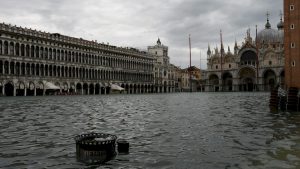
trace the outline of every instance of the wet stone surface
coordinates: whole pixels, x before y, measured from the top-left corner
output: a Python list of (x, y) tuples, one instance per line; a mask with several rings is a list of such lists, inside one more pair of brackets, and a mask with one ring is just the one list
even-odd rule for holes
[[(64, 96), (42, 97), (0, 97), (0, 168), (179, 168), (256, 168), (300, 168), (300, 113), (269, 113), (269, 93), (176, 93), (178, 94), (146, 95), (121, 95), (99, 96)], [(92, 166), (76, 161), (76, 155), (75, 136), (86, 132), (110, 133), (128, 141), (130, 145), (130, 153), (126, 155), (119, 155), (113, 160), (101, 166)]]

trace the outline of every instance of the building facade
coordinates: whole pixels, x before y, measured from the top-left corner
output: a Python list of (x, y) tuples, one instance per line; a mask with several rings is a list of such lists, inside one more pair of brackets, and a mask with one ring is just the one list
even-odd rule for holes
[(116, 84), (124, 88), (127, 93), (146, 93), (155, 92), (153, 72), (155, 60), (151, 54), (131, 48), (123, 48), (110, 45), (102, 44), (92, 41), (88, 41), (81, 38), (68, 37), (57, 33), (48, 33), (1, 23), (0, 26), (0, 95), (13, 96), (30, 96), (54, 94), (57, 92), (61, 93), (82, 94), (107, 94), (111, 92), (110, 84)]
[[(201, 91), (200, 85), (201, 77), (202, 79), (201, 71), (200, 69), (194, 66), (192, 66), (181, 70), (181, 80), (180, 78), (181, 86), (181, 91), (186, 92), (194, 92)], [(191, 78), (190, 76), (191, 74)]]
[(284, 81), (284, 65), (285, 61), (284, 54), (284, 24), (281, 17), (281, 19), (277, 26), (277, 30), (272, 28), (268, 18), (264, 29), (257, 34), (257, 39), (254, 41), (250, 34), (250, 30), (247, 31), (247, 35), (244, 42), (239, 47), (236, 41), (235, 44), (234, 49), (232, 53), (229, 47), (226, 53), (222, 43), (220, 51), (217, 47), (212, 51), (208, 45), (207, 58), (207, 69), (205, 73), (206, 80), (205, 91), (268, 91), (276, 85)]
[(160, 40), (159, 37), (155, 46), (148, 46), (148, 53), (153, 55), (155, 59), (154, 66), (154, 70), (153, 74), (154, 80), (155, 92), (160, 93), (171, 92), (175, 92), (176, 77), (176, 68), (174, 65), (170, 64), (170, 59), (168, 55), (168, 47), (163, 45)]
[(299, 21), (300, 13), (300, 2), (297, 0), (284, 0), (284, 11), (285, 27), (284, 25), (285, 36), (284, 41), (285, 39), (285, 52), (286, 60), (285, 65), (286, 75), (285, 80), (287, 89), (288, 88), (293, 87), (300, 88), (300, 80), (299, 76), (300, 72), (300, 19)]

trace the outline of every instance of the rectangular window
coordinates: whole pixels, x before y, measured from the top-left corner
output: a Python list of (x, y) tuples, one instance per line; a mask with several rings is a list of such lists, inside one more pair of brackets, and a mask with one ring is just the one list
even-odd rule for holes
[(294, 29), (294, 24), (291, 24), (290, 27), (290, 29)]
[(294, 5), (290, 5), (290, 9), (291, 11), (294, 10)]
[(291, 43), (291, 48), (295, 48), (295, 43)]

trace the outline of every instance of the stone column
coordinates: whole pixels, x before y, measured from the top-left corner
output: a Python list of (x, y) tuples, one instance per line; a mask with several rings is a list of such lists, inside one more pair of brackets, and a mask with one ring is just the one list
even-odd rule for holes
[(16, 88), (14, 84), (13, 92), (13, 96), (16, 96)]
[(27, 89), (25, 85), (24, 88), (24, 96), (27, 96)]
[(36, 92), (36, 87), (34, 87), (34, 95), (35, 97), (37, 93)]
[(11, 74), (10, 63), (9, 61), (8, 63), (8, 75), (10, 75)]
[(82, 85), (81, 91), (81, 95), (85, 95), (84, 94), (83, 91), (84, 93), (83, 87)]
[(3, 83), (2, 90), (2, 96), (5, 96), (5, 85)]
[(46, 89), (44, 87), (43, 92), (43, 96), (47, 95), (46, 94)]

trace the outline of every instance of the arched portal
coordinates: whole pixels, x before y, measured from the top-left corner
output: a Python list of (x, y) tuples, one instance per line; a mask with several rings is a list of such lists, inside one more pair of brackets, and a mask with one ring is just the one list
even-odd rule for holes
[(87, 95), (89, 91), (88, 90), (88, 84), (86, 83), (84, 83), (83, 88), (83, 94), (86, 95)]
[(252, 68), (248, 67), (246, 67), (242, 68), (239, 72), (239, 90), (242, 91), (254, 91), (256, 87), (255, 82), (254, 84), (256, 76), (255, 72)]
[(100, 90), (100, 84), (98, 82), (95, 86), (95, 94), (98, 95), (99, 95), (101, 91)]
[(209, 76), (209, 84), (211, 87), (211, 89), (209, 90), (214, 91), (219, 91), (219, 77), (215, 74), (213, 74)]
[(4, 87), (5, 87), (5, 95), (8, 96), (14, 96), (14, 86), (12, 82), (7, 82), (9, 83), (6, 83)]
[(94, 84), (90, 84), (89, 87), (89, 93), (90, 95), (94, 95), (94, 93), (95, 89)]
[(281, 71), (280, 76), (280, 82), (279, 80), (280, 84), (284, 85), (285, 83), (285, 71), (283, 71), (285, 70)]
[(81, 83), (77, 83), (76, 87), (77, 93), (78, 95), (78, 93), (81, 94), (82, 94), (82, 87)]
[(75, 85), (76, 84), (72, 82), (70, 85), (69, 92), (69, 94), (74, 95), (75, 93), (75, 87), (76, 89)]
[(34, 96), (35, 90), (35, 84), (33, 82), (29, 82), (29, 85), (27, 89), (27, 96)]
[(25, 92), (26, 88), (24, 83), (22, 82), (18, 83), (18, 85), (16, 87), (16, 96), (24, 96), (25, 94)]
[(39, 96), (43, 96), (44, 92), (43, 94), (44, 90), (44, 84), (41, 82), (39, 82), (36, 86), (36, 95)]
[(276, 75), (274, 71), (272, 70), (268, 70), (266, 71), (265, 71), (263, 75), (264, 81), (264, 89), (265, 91), (269, 91), (273, 88), (275, 87), (276, 83)]
[(105, 91), (106, 89), (106, 94), (110, 94), (110, 89), (112, 89), (108, 86), (106, 86)]
[(225, 72), (227, 73), (224, 73), (222, 77), (223, 87), (223, 91), (231, 91), (233, 90), (232, 83), (233, 85), (232, 74), (229, 72)]

